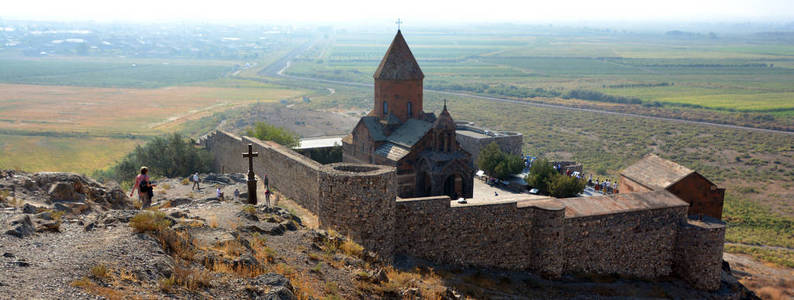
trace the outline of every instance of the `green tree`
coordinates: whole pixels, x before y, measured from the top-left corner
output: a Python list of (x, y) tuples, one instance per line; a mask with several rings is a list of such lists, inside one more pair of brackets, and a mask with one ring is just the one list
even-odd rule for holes
[(584, 190), (585, 186), (585, 182), (582, 180), (572, 176), (568, 176), (560, 174), (555, 174), (552, 178), (549, 187), (549, 194), (554, 197), (561, 198), (575, 197)]
[(299, 137), (296, 133), (291, 132), (284, 128), (272, 125), (262, 122), (258, 122), (246, 130), (245, 135), (257, 138), (261, 140), (269, 140), (285, 146), (291, 148), (295, 147), (299, 145)]
[(507, 154), (501, 151), (501, 150), (496, 142), (492, 142), (484, 148), (481, 151), (477, 159), (477, 164), (480, 169), (490, 176), (501, 179), (505, 179), (514, 174), (520, 173), (523, 169), (523, 161), (520, 156)]
[(544, 159), (537, 159), (531, 165), (529, 174), (525, 177), (525, 181), (532, 187), (536, 188), (546, 195), (549, 191), (549, 185), (554, 176), (559, 174), (548, 160)]
[(176, 133), (162, 137), (156, 137), (142, 146), (138, 146), (118, 163), (106, 170), (97, 172), (93, 175), (101, 180), (114, 180), (120, 182), (131, 181), (139, 172), (140, 166), (148, 166), (150, 176), (175, 177), (184, 177), (195, 172), (207, 172), (211, 171), (212, 155), (207, 151), (195, 146), (195, 140), (187, 139), (180, 134)]

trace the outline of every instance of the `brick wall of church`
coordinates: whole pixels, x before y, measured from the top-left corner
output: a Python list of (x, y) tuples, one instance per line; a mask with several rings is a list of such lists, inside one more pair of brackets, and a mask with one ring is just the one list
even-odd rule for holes
[[(383, 116), (383, 105), (384, 101), (388, 103), (388, 108), (389, 112), (395, 115), (403, 122), (410, 118), (419, 118), (419, 114), (423, 108), (423, 84), (421, 80), (376, 80), (374, 92), (374, 109), (378, 116)], [(409, 115), (407, 102), (411, 102), (412, 116)]]

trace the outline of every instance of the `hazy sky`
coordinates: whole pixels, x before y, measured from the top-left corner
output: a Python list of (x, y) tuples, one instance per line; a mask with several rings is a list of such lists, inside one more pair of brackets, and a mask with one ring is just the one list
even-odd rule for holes
[(185, 21), (258, 22), (267, 23), (278, 21), (323, 23), (334, 22), (389, 22), (399, 17), (407, 23), (450, 22), (462, 23), (477, 22), (518, 22), (527, 23), (548, 22), (615, 21), (686, 21), (699, 22), (722, 21), (794, 21), (794, 0), (562, 0), (524, 1), (494, 0), (405, 0), (401, 1), (363, 0), (328, 0), (318, 1), (296, 0), (217, 0), (213, 1), (189, 0), (137, 0), (133, 1), (101, 0), (6, 0), (0, 7), (0, 17), (20, 19), (45, 19), (117, 21), (165, 21), (172, 20)]

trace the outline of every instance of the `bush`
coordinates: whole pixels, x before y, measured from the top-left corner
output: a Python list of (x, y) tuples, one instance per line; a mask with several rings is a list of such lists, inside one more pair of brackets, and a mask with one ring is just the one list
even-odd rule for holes
[(546, 195), (549, 191), (549, 186), (554, 176), (559, 174), (548, 160), (544, 159), (537, 159), (531, 165), (529, 174), (525, 178), (525, 180), (529, 186), (536, 188)]
[(104, 264), (100, 264), (91, 268), (90, 272), (93, 277), (100, 280), (106, 279), (109, 275), (108, 273), (108, 269)]
[(129, 223), (132, 228), (138, 233), (151, 231), (156, 232), (165, 229), (171, 225), (171, 221), (165, 218), (165, 213), (158, 211), (150, 211), (146, 210), (139, 213), (132, 218), (131, 218)]
[(552, 178), (548, 188), (549, 188), (549, 194), (554, 197), (561, 198), (575, 197), (584, 190), (585, 186), (585, 182), (575, 177), (559, 174), (555, 174)]
[(272, 125), (262, 122), (256, 122), (253, 127), (247, 129), (245, 134), (248, 136), (254, 137), (261, 140), (267, 140), (272, 141), (290, 148), (295, 147), (299, 145), (299, 137), (298, 135), (283, 128)]
[(177, 177), (185, 177), (195, 172), (207, 172), (211, 171), (212, 156), (208, 151), (195, 147), (195, 141), (186, 139), (181, 134), (173, 134), (163, 137), (156, 137), (144, 145), (138, 147), (125, 157), (117, 164), (106, 171), (99, 171), (93, 175), (101, 180), (114, 180), (118, 182), (130, 181), (138, 174), (141, 166), (148, 166), (150, 176)]
[(492, 142), (484, 148), (481, 151), (477, 159), (477, 164), (480, 169), (490, 176), (499, 178), (500, 179), (505, 179), (512, 175), (522, 172), (524, 166), (522, 158), (520, 156), (507, 154), (501, 151), (501, 150), (496, 142)]

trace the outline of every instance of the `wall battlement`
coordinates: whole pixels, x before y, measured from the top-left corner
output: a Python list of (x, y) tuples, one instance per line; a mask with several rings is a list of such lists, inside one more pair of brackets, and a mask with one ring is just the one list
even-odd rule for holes
[(387, 166), (349, 163), (322, 165), (278, 144), (218, 131), (204, 138), (203, 143), (214, 156), (214, 167), (225, 172), (247, 172), (241, 154), (250, 142), (260, 154), (254, 161), (255, 174), (268, 174), (271, 186), (318, 216), (321, 227), (336, 229), (388, 261), (398, 254), (421, 257), (440, 263), (532, 271), (556, 279), (567, 273), (615, 274), (650, 279), (676, 275), (699, 289), (712, 290), (719, 288), (725, 225), (718, 220), (687, 220), (687, 203), (665, 190), (597, 197), (557, 199), (517, 199), (492, 203), (474, 202), (463, 204), (452, 201), (446, 196), (418, 198), (398, 198), (396, 170)]

